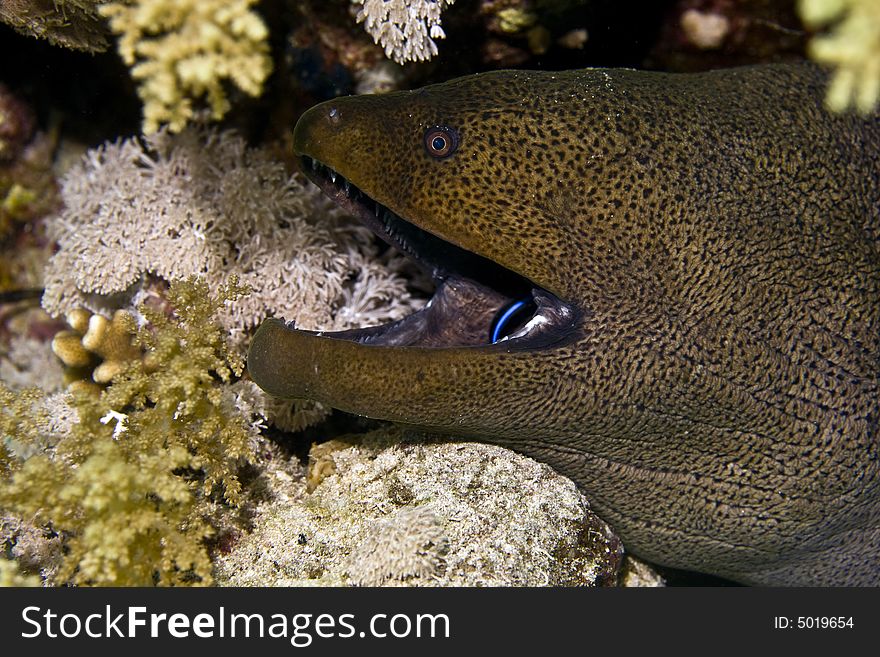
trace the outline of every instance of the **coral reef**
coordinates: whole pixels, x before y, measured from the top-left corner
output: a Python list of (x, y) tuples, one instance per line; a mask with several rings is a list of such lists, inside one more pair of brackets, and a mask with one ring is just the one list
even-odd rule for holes
[[(22, 515), (35, 515), (70, 534), (63, 565), (55, 575), (56, 583), (70, 582), (93, 585), (149, 585), (154, 583), (165, 585), (190, 581), (210, 582), (210, 562), (201, 541), (211, 533), (195, 512), (195, 501), (186, 483), (171, 472), (174, 468), (188, 466), (191, 460), (181, 447), (157, 451), (131, 462), (115, 440), (97, 440), (91, 453), (75, 468), (66, 468), (45, 458), (31, 457), (14, 476), (11, 485), (16, 491), (10, 503), (14, 511)], [(22, 497), (25, 492), (36, 496), (30, 504)]]
[[(287, 171), (293, 122), (313, 101), (348, 93), (384, 92), (488, 68), (519, 66), (645, 65), (644, 55), (654, 45), (653, 68), (692, 70), (801, 56), (807, 39), (792, 0), (681, 0), (644, 7), (641, 30), (628, 10), (586, 0), (483, 0), (451, 6), (455, 0), (288, 0), (257, 5), (256, 0), (3, 0), (0, 21), (39, 41), (10, 33), (0, 58), (12, 62), (23, 41), (30, 56), (4, 71), (0, 92), (0, 541), (0, 584), (103, 585), (202, 584), (228, 584), (495, 585), (611, 583), (620, 563), (620, 545), (571, 484), (542, 466), (497, 446), (420, 443), (387, 428), (362, 440), (331, 440), (313, 448), (308, 473), (266, 437), (301, 430), (327, 416), (318, 404), (272, 399), (242, 375), (241, 357), (254, 327), (268, 316), (284, 317), (302, 328), (336, 330), (395, 320), (420, 307), (419, 282), (397, 252), (380, 250), (370, 232), (341, 215), (311, 186)], [(880, 17), (877, 0), (799, 0), (804, 24), (816, 32), (809, 53), (837, 71), (827, 99), (831, 108), (871, 111), (880, 95)], [(134, 88), (114, 54), (93, 58), (49, 45), (95, 53), (115, 44), (141, 96), (144, 135), (92, 147), (68, 172), (59, 191), (55, 176), (66, 167), (59, 149), (97, 144), (130, 133), (140, 117)], [(663, 581), (650, 567), (627, 557), (618, 571), (623, 585), (658, 585)], [(110, 84), (58, 89), (39, 74), (42, 67), (78, 81), (108, 78)], [(204, 121), (223, 118), (260, 147), (252, 149), (237, 132), (205, 129)], [(325, 440), (342, 433), (328, 423), (308, 433)], [(32, 306), (34, 291), (44, 286), (46, 315)], [(438, 57), (446, 30), (456, 57)], [(653, 32), (663, 11), (668, 13), (661, 41)], [(252, 533), (245, 532), (241, 517), (255, 510)], [(110, 125), (101, 107), (127, 118)]]
[[(166, 296), (172, 310), (141, 307), (146, 324), (137, 331), (137, 342), (148, 351), (144, 360), (135, 360), (100, 393), (80, 390), (64, 399), (74, 411), (67, 426), (60, 426), (58, 400), (33, 388), (15, 392), (0, 384), (0, 467), (5, 472), (0, 482), (0, 509), (4, 518), (20, 518), (54, 530), (65, 547), (59, 564), (40, 564), (44, 574), (53, 584), (132, 585), (211, 583), (210, 561), (204, 540), (214, 532), (205, 517), (206, 500), (215, 495), (234, 506), (240, 499), (239, 467), (251, 457), (260, 432), (238, 409), (223, 385), (242, 373), (242, 360), (225, 341), (224, 331), (211, 319), (217, 310), (246, 292), (235, 280), (211, 294), (203, 280), (173, 282)], [(4, 541), (14, 552), (26, 531), (5, 532)]]
[(271, 69), (267, 29), (261, 18), (250, 9), (256, 0), (125, 0), (101, 5), (98, 12), (108, 19), (111, 30), (118, 35), (118, 50), (139, 85), (139, 94), (144, 104), (144, 133), (153, 133), (162, 125), (167, 125), (172, 132), (180, 132), (193, 117), (196, 110), (192, 101), (205, 99), (214, 119), (222, 118), (231, 107), (223, 84), (228, 81), (250, 96), (258, 96)]
[(282, 166), (262, 151), (247, 148), (243, 140), (233, 134), (190, 129), (174, 136), (163, 130), (141, 142), (133, 139), (91, 150), (81, 164), (69, 172), (61, 185), (65, 208), (50, 224), (49, 229), (61, 248), (48, 265), (43, 306), (55, 317), (81, 307), (106, 314), (134, 300), (156, 295), (152, 290), (156, 278), (165, 281), (201, 274), (212, 288), (232, 274), (251, 289), (251, 294), (223, 311), (220, 319), (238, 345), (243, 343), (248, 331), (268, 316), (281, 316), (312, 329), (340, 329), (359, 322), (380, 323), (409, 313), (419, 302), (409, 299), (403, 280), (394, 270), (401, 263), (377, 258), (369, 232), (349, 222), (336, 221), (319, 193), (287, 175)]
[(54, 45), (93, 52), (104, 50), (107, 46), (106, 30), (97, 12), (101, 0), (4, 0), (0, 5), (0, 20), (23, 34), (46, 39)]
[[(18, 226), (44, 214), (55, 206), (57, 199), (54, 177), (51, 168), (54, 138), (36, 132), (36, 118), (32, 109), (20, 98), (0, 82), (0, 242), (10, 238)], [(0, 265), (0, 282), (2, 282), (2, 271), (4, 267)]]
[(441, 26), (441, 12), (454, 2), (454, 0), (352, 0), (353, 4), (361, 6), (357, 14), (357, 22), (363, 22), (366, 30), (378, 44), (384, 48), (386, 56), (401, 64), (410, 61), (426, 61), (439, 53), (435, 39), (445, 38), (445, 33)]
[(839, 112), (852, 108), (864, 115), (869, 115), (880, 103), (880, 3), (876, 0), (800, 0), (799, 7), (801, 15), (806, 25), (812, 28), (828, 28), (826, 31), (813, 37), (809, 44), (809, 54), (815, 61), (833, 66), (835, 70), (827, 92), (826, 103), (831, 110)]
[(135, 446), (141, 441), (140, 451), (147, 452), (154, 443), (180, 448), (197, 455), (190, 465), (204, 472), (203, 490), (206, 495), (218, 486), (227, 500), (236, 504), (240, 487), (235, 471), (241, 459), (247, 458), (258, 435), (230, 402), (217, 382), (229, 383), (244, 372), (243, 358), (227, 343), (226, 333), (213, 319), (220, 309), (248, 292), (232, 277), (229, 283), (212, 292), (205, 281), (194, 278), (171, 285), (166, 298), (177, 316), (169, 318), (164, 311), (145, 306), (140, 309), (148, 324), (138, 331), (136, 342), (147, 350), (146, 356), (116, 378), (102, 395), (104, 406), (121, 414), (126, 408), (135, 410), (119, 421), (130, 434), (127, 442)]
[(69, 312), (66, 319), (72, 329), (59, 331), (52, 340), (52, 350), (68, 369), (72, 381), (82, 381), (84, 372), (88, 367), (91, 380), (97, 384), (107, 384), (117, 375), (123, 372), (131, 362), (142, 356), (142, 352), (134, 342), (135, 320), (131, 314), (124, 310), (116, 310), (111, 321), (99, 314), (93, 314), (81, 308)]
[[(70, 170), (62, 182), (63, 211), (49, 222), (49, 231), (60, 247), (46, 268), (43, 306), (55, 317), (83, 309), (109, 316), (119, 308), (134, 311), (142, 299), (161, 300), (166, 282), (199, 274), (213, 290), (233, 274), (252, 291), (248, 296), (220, 310), (219, 319), (241, 354), (250, 330), (268, 316), (281, 316), (309, 329), (338, 329), (380, 323), (404, 316), (422, 304), (408, 292), (401, 271), (406, 265), (392, 250), (379, 257), (369, 230), (337, 217), (320, 194), (290, 175), (263, 150), (249, 149), (237, 135), (190, 128), (176, 135), (164, 130), (141, 140), (130, 139), (89, 151), (81, 163)], [(257, 403), (276, 426), (296, 431), (326, 414), (312, 403), (266, 402)], [(77, 337), (67, 334), (62, 339), (77, 341)]]
[[(614, 582), (622, 553), (619, 542), (604, 523), (594, 516), (576, 486), (544, 465), (500, 447), (477, 444), (423, 442), (405, 438), (398, 430), (383, 429), (361, 437), (336, 440), (313, 449), (311, 474), (308, 478), (297, 463), (272, 462), (266, 474), (271, 497), (256, 508), (253, 533), (243, 536), (216, 563), (218, 582), (231, 585), (272, 585), (336, 584), (440, 586), (457, 585), (575, 585)], [(309, 480), (315, 492), (306, 493)]]

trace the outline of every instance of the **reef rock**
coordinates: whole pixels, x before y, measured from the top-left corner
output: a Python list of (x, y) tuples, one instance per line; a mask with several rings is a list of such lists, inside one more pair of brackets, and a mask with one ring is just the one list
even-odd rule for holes
[(296, 461), (279, 463), (265, 473), (271, 498), (256, 507), (252, 533), (240, 537), (224, 555), (215, 560), (217, 582), (228, 585), (347, 585), (476, 586), (602, 585), (615, 583), (623, 554), (621, 543), (608, 526), (591, 512), (588, 503), (572, 482), (544, 465), (500, 447), (470, 443), (422, 442), (393, 430), (379, 430), (354, 441), (336, 440), (313, 447), (308, 474)]

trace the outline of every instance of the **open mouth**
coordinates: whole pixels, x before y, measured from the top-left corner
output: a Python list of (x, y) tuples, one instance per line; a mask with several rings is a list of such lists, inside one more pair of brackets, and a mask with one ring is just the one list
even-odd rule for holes
[(424, 308), (398, 321), (374, 327), (320, 333), (323, 337), (337, 338), (365, 344), (391, 346), (450, 347), (495, 345), (506, 350), (542, 348), (570, 340), (577, 313), (574, 308), (522, 276), (488, 259), (444, 240), (403, 219), (390, 209), (374, 200), (341, 174), (307, 155), (302, 155), (301, 160), (304, 173), (344, 210), (360, 220), (382, 239), (413, 259), (433, 277), (437, 290)]

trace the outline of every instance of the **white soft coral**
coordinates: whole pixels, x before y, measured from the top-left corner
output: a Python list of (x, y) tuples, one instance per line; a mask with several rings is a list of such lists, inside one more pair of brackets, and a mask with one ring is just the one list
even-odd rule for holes
[(446, 38), (441, 25), (441, 12), (448, 6), (453, 4), (454, 0), (352, 0), (354, 4), (361, 4), (357, 17), (358, 22), (363, 22), (368, 33), (384, 48), (386, 56), (402, 64), (408, 61), (425, 61), (438, 54), (438, 50), (434, 39)]
[[(373, 325), (402, 318), (423, 304), (407, 292), (400, 259), (378, 258), (372, 239), (362, 228), (343, 218), (315, 187), (287, 174), (283, 166), (263, 151), (249, 148), (235, 133), (189, 128), (176, 135), (164, 129), (147, 137), (126, 140), (91, 150), (62, 182), (63, 211), (50, 221), (49, 232), (60, 248), (47, 265), (43, 306), (51, 315), (60, 316), (81, 307), (109, 316), (120, 307), (136, 313), (138, 305), (156, 294), (166, 283), (196, 275), (205, 279), (210, 289), (218, 289), (234, 274), (252, 293), (228, 305), (218, 319), (242, 354), (251, 330), (268, 317), (282, 317), (305, 329), (336, 330)], [(262, 416), (287, 429), (298, 429), (324, 416), (313, 403), (281, 404), (265, 401)]]

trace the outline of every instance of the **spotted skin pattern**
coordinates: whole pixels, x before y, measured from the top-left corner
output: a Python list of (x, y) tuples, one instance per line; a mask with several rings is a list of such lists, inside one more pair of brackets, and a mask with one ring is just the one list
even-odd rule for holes
[[(344, 410), (456, 436), (508, 446), (549, 464), (578, 483), (632, 552), (657, 563), (762, 585), (880, 585), (880, 464), (878, 460), (878, 374), (880, 370), (880, 119), (830, 115), (822, 106), (826, 78), (810, 65), (770, 65), (686, 75), (595, 69), (559, 73), (510, 71), (481, 74), (409, 92), (338, 99), (310, 109), (296, 127), (295, 148), (340, 172), (367, 194), (425, 230), (510, 268), (571, 304), (579, 315), (574, 329), (557, 344), (537, 350), (504, 346), (431, 348), (367, 346), (283, 329), (280, 323), (266, 322), (255, 338), (248, 361), (256, 382), (279, 396), (312, 398)], [(434, 126), (454, 127), (460, 139), (455, 153), (441, 160), (425, 152), (425, 131)]]

